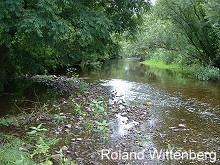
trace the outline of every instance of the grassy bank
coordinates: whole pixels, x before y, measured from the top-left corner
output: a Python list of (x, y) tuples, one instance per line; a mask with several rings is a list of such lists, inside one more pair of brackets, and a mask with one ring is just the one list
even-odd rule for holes
[(183, 66), (176, 64), (165, 64), (165, 63), (161, 61), (150, 60), (146, 60), (140, 63), (150, 66), (155, 67), (162, 69), (167, 69), (172, 70), (178, 72), (186, 72), (189, 70), (184, 69)]
[(161, 61), (151, 60), (146, 60), (140, 63), (144, 64), (148, 66), (155, 67), (162, 69), (165, 69), (172, 70), (172, 71), (184, 73), (186, 75), (190, 77), (193, 77), (199, 80), (220, 80), (220, 71), (218, 68), (211, 66), (206, 66), (206, 67), (199, 65), (188, 65), (172, 64), (167, 64)]

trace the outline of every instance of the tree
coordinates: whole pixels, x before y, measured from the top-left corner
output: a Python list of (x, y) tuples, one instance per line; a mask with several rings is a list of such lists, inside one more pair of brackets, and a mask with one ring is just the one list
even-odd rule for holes
[(112, 1), (106, 0), (73, 0), (15, 0), (4, 0), (0, 2), (0, 66), (1, 72), (7, 75), (33, 74), (41, 72), (55, 68), (59, 66), (66, 66), (82, 62), (94, 61), (108, 57), (117, 45), (113, 40), (112, 35), (121, 34), (126, 31), (133, 33), (140, 22), (141, 11), (148, 9), (149, 2), (142, 0), (116, 0)]
[(199, 60), (204, 64), (210, 64), (210, 63), (219, 67), (219, 59), (217, 59), (219, 52), (218, 53), (219, 45), (219, 37), (214, 29), (212, 25), (207, 18), (204, 6), (210, 1), (194, 0), (158, 0), (156, 7), (157, 14), (160, 19), (167, 20), (171, 21), (175, 26), (181, 30), (183, 35), (187, 38), (189, 43), (197, 49), (196, 54), (191, 54), (191, 56)]

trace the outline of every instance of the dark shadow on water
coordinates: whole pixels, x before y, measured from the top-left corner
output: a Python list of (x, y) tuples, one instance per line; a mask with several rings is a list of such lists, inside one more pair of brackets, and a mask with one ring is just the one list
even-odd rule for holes
[(38, 83), (25, 79), (18, 79), (16, 80), (11, 80), (7, 86), (6, 85), (4, 94), (0, 96), (0, 116), (17, 114), (21, 112), (18, 108), (25, 109), (33, 107), (33, 102), (46, 102), (51, 99), (55, 98), (56, 96), (53, 89), (45, 85)]

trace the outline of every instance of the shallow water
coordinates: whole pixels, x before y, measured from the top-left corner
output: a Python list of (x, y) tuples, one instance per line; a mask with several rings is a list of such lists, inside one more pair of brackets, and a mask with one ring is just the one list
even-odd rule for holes
[[(101, 71), (91, 72), (80, 72), (79, 75), (89, 82), (98, 82), (106, 86), (110, 86), (113, 92), (117, 94), (116, 100), (123, 100), (128, 105), (142, 105), (147, 102), (152, 102), (153, 105), (148, 107), (149, 117), (141, 124), (137, 121), (129, 120), (129, 116), (121, 116), (118, 114), (111, 119), (114, 123), (112, 127), (113, 132), (106, 146), (116, 151), (120, 148), (116, 146), (123, 144), (129, 144), (131, 139), (129, 139), (130, 129), (138, 125), (141, 129), (142, 136), (147, 139), (141, 148), (136, 149), (136, 151), (146, 150), (147, 157), (143, 160), (118, 161), (118, 164), (153, 164), (189, 164), (192, 160), (176, 160), (178, 161), (163, 159), (159, 160), (150, 158), (149, 151), (159, 150), (161, 149), (165, 150), (170, 146), (176, 149), (181, 148), (187, 151), (192, 150), (196, 152), (217, 152), (218, 160), (214, 164), (220, 163), (219, 160), (220, 143), (219, 139), (220, 131), (219, 127), (220, 121), (220, 82), (206, 82), (188, 78), (184, 75), (166, 70), (149, 67), (141, 64), (136, 59), (126, 59), (124, 60), (110, 60), (105, 63)], [(41, 84), (23, 80), (13, 81), (4, 95), (0, 96), (0, 115), (17, 113), (16, 105), (26, 108), (33, 106), (31, 101), (45, 101), (49, 99), (56, 99), (57, 95), (53, 91), (53, 89)], [(199, 164), (210, 164), (210, 158), (205, 161), (192, 161), (192, 163)], [(126, 151), (133, 151), (134, 146), (125, 146)], [(111, 161), (100, 161), (101, 164), (111, 164)], [(21, 100), (29, 100), (25, 102)]]
[[(219, 149), (220, 143), (219, 139), (220, 131), (219, 127), (220, 119), (220, 82), (206, 82), (188, 78), (184, 75), (167, 70), (164, 70), (150, 67), (140, 64), (136, 59), (127, 59), (123, 60), (113, 60), (106, 62), (101, 71), (97, 72), (81, 72), (80, 77), (87, 77), (87, 81), (97, 81), (107, 86), (111, 86), (113, 91), (117, 92), (117, 96), (124, 100), (127, 105), (141, 105), (148, 101), (152, 102), (154, 104), (149, 108), (150, 118), (141, 126), (141, 130), (145, 137), (146, 137), (150, 140), (144, 144), (145, 149), (153, 150), (167, 149), (168, 144), (174, 148), (182, 148), (187, 151), (192, 150), (196, 152), (217, 152), (218, 159), (215, 163), (219, 162)], [(185, 161), (180, 160), (172, 162), (162, 161), (145, 160), (145, 162), (135, 162), (139, 164), (171, 164), (189, 163), (192, 161)], [(119, 135), (125, 133), (126, 124), (122, 125), (118, 124), (113, 130), (113, 137), (117, 138), (116, 134)], [(193, 162), (199, 164), (206, 163), (210, 163), (210, 159), (205, 161)], [(117, 116), (115, 120), (116, 123), (120, 123), (122, 118)]]

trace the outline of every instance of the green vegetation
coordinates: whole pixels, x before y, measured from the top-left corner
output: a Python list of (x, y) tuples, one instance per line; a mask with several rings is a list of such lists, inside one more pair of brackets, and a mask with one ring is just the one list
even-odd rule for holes
[(17, 164), (15, 165), (31, 164), (35, 165), (36, 163), (31, 158), (29, 153), (27, 152), (23, 152), (18, 149), (22, 146), (22, 142), (23, 144), (24, 142), (17, 138), (13, 136), (12, 136), (7, 135), (1, 136), (1, 141), (6, 141), (3, 143), (1, 142), (0, 145), (0, 160), (1, 164), (8, 165)]
[[(0, 137), (1, 152), (0, 157), (0, 164), (39, 164), (44, 165), (57, 163), (63, 165), (77, 165), (66, 152), (68, 149), (68, 153), (72, 153), (71, 144), (75, 137), (81, 136), (82, 138), (75, 138), (76, 140), (83, 141), (83, 146), (87, 142), (82, 140), (85, 135), (87, 139), (90, 136), (96, 136), (97, 139), (102, 140), (109, 138), (110, 129), (109, 126), (113, 123), (108, 121), (108, 102), (104, 100), (104, 95), (99, 97), (98, 93), (91, 94), (86, 99), (84, 93), (92, 92), (92, 90), (96, 90), (96, 88), (92, 89), (84, 82), (78, 82), (78, 88), (75, 92), (71, 91), (71, 95), (63, 100), (50, 102), (47, 104), (35, 103), (39, 106), (34, 106), (31, 114), (24, 113), (21, 115), (4, 117), (0, 119), (0, 125), (3, 134)], [(13, 136), (14, 132), (14, 128), (16, 128), (19, 139)], [(37, 77), (40, 79), (48, 80), (49, 77)], [(80, 128), (80, 131), (76, 131), (75, 128)], [(38, 108), (40, 113), (35, 112)], [(88, 141), (88, 145), (92, 142)], [(81, 144), (73, 144), (77, 146)], [(81, 86), (88, 86), (85, 88)]]
[(179, 72), (185, 71), (187, 70), (183, 70), (184, 68), (177, 64), (165, 64), (165, 63), (161, 61), (147, 60), (142, 62), (141, 63), (146, 65), (155, 67), (163, 69), (167, 69)]
[[(180, 0), (157, 0), (155, 5), (151, 9), (145, 16), (144, 20), (144, 24), (140, 27), (140, 31), (135, 42), (124, 42), (123, 45), (124, 50), (123, 54), (126, 54), (131, 57), (137, 57), (143, 60), (148, 60), (143, 64), (153, 65), (160, 67), (179, 71), (181, 70), (189, 72), (200, 80), (214, 80), (219, 79), (220, 75), (220, 40), (219, 21), (220, 14), (219, 12), (220, 2), (215, 0), (188, 0), (184, 1)], [(154, 65), (153, 61), (158, 61)]]
[(42, 131), (46, 131), (48, 130), (44, 128), (40, 128), (42, 127), (42, 124), (40, 124), (36, 127), (29, 127), (34, 130), (30, 131), (32, 132), (28, 132), (29, 135), (37, 134)]
[(220, 80), (220, 70), (217, 68), (213, 66), (206, 66), (206, 67), (199, 65), (182, 65), (177, 63), (167, 64), (165, 62), (161, 61), (149, 60), (148, 60), (141, 62), (141, 63), (146, 65), (163, 69), (168, 69), (177, 72), (179, 72), (192, 77), (193, 76), (197, 78), (199, 80)]
[(147, 10), (149, 6), (149, 2), (141, 0), (117, 0), (113, 1), (103, 0), (92, 0), (88, 1), (84, 0), (33, 0), (29, 1), (25, 0), (4, 0), (0, 2), (0, 75), (0, 87), (2, 90), (4, 84), (9, 77), (14, 77), (27, 74), (43, 74), (47, 72), (52, 72), (59, 67), (70, 67), (75, 64), (91, 66), (98, 66), (102, 60), (120, 56), (118, 53), (119, 48), (118, 43), (123, 33), (132, 34), (136, 31), (137, 25), (141, 23), (141, 15), (143, 11)]
[(19, 116), (9, 116), (0, 118), (0, 124), (5, 126), (14, 125), (16, 126), (22, 124), (24, 122), (23, 118), (25, 117), (21, 115), (17, 115)]

